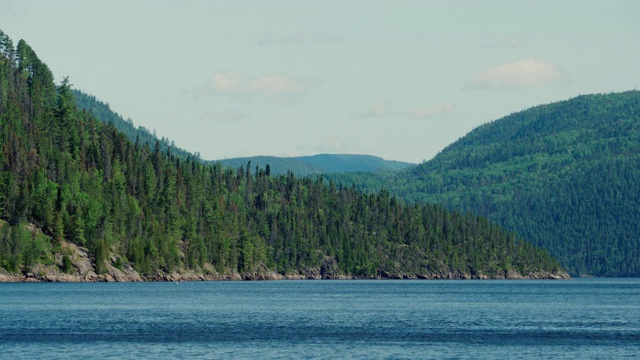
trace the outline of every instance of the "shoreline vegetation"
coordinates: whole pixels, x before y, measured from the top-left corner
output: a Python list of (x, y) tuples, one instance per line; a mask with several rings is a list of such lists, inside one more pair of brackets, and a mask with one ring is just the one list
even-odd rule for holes
[[(138, 140), (132, 142), (111, 123), (99, 122), (91, 111), (79, 110), (67, 77), (57, 86), (52, 72), (22, 39), (15, 48), (12, 41), (0, 30), (0, 274), (8, 281), (152, 281), (311, 278), (545, 278), (565, 272), (559, 262), (546, 251), (531, 244), (515, 233), (473, 213), (453, 212), (440, 205), (403, 202), (383, 188), (371, 194), (317, 177), (297, 177), (292, 171), (284, 175), (274, 175), (267, 164), (264, 169), (249, 163), (236, 169), (202, 163), (197, 155), (177, 156), (157, 138), (153, 147)], [(243, 146), (243, 139), (238, 139), (237, 146)]]
[(230, 275), (210, 274), (198, 274), (189, 272), (182, 274), (157, 274), (151, 277), (147, 276), (132, 278), (116, 278), (108, 274), (84, 277), (77, 275), (54, 276), (33, 274), (22, 275), (18, 274), (0, 274), (0, 283), (33, 283), (56, 282), (62, 283), (83, 282), (182, 282), (205, 281), (276, 281), (299, 280), (415, 280), (521, 280), (570, 280), (570, 276), (563, 274), (542, 273), (523, 276), (518, 273), (509, 273), (506, 277), (460, 274), (435, 274), (433, 278), (428, 275), (409, 275), (403, 274), (396, 277), (359, 277), (342, 275), (334, 278), (306, 277), (300, 274), (291, 274), (283, 275), (272, 272), (265, 274), (234, 274)]
[[(473, 274), (454, 271), (415, 274), (398, 272), (392, 273), (381, 271), (375, 276), (357, 276), (331, 272), (335, 267), (335, 260), (327, 258), (321, 267), (310, 267), (295, 273), (280, 274), (265, 267), (259, 271), (239, 273), (238, 272), (218, 273), (210, 266), (206, 266), (203, 271), (197, 271), (190, 269), (182, 269), (178, 272), (167, 273), (161, 271), (148, 275), (141, 275), (129, 265), (118, 264), (118, 259), (112, 256), (111, 263), (105, 263), (105, 272), (101, 274), (96, 273), (95, 266), (90, 259), (88, 249), (80, 247), (74, 244), (63, 242), (61, 247), (67, 255), (55, 254), (56, 263), (51, 265), (38, 264), (26, 273), (10, 273), (0, 267), (0, 283), (19, 282), (171, 282), (194, 281), (256, 281), (279, 280), (321, 280), (325, 279), (342, 280), (388, 279), (439, 280), (455, 279), (464, 280), (476, 279), (481, 280), (505, 280), (536, 279), (565, 280), (571, 277), (565, 272), (561, 271), (557, 272), (539, 271), (524, 275), (517, 271), (511, 270), (494, 274)], [(63, 271), (65, 255), (69, 260), (67, 271)]]
[(335, 182), (355, 186), (358, 190), (371, 193), (383, 188), (408, 203), (432, 203), (441, 205), (450, 210), (476, 214), (507, 228), (533, 244), (547, 250), (570, 273), (579, 276), (586, 274), (601, 277), (636, 277), (640, 276), (640, 174), (640, 91), (633, 90), (617, 93), (581, 95), (570, 99), (537, 106), (511, 114), (478, 127), (444, 149), (434, 158), (406, 171), (389, 173), (332, 174), (325, 177)]

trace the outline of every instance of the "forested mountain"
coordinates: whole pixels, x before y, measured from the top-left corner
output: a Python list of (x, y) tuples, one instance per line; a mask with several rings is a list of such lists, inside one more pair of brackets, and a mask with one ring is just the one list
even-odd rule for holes
[(354, 189), (325, 183), (323, 179), (296, 178), (290, 173), (285, 176), (272, 176), (263, 169), (250, 167), (234, 169), (205, 165), (191, 156), (183, 159), (171, 153), (164, 154), (158, 141), (152, 148), (141, 142), (133, 142), (111, 124), (97, 121), (91, 113), (77, 109), (74, 95), (66, 79), (60, 86), (54, 86), (52, 73), (23, 39), (14, 47), (10, 38), (0, 32), (0, 267), (9, 273), (28, 272), (42, 264), (68, 272), (77, 272), (65, 251), (70, 243), (87, 248), (97, 273), (105, 272), (108, 267), (131, 267), (148, 276), (191, 269), (204, 274), (241, 274), (246, 278), (255, 278), (269, 271), (313, 277), (355, 276), (360, 277), (392, 276), (447, 277), (524, 275), (549, 276), (561, 273), (558, 263), (545, 252), (480, 217), (447, 211), (437, 205), (405, 205), (385, 191), (365, 195)]
[[(219, 161), (224, 166), (229, 166), (235, 168), (246, 165), (249, 161), (254, 166), (265, 168), (268, 164), (272, 175), (285, 175), (289, 172), (293, 172), (297, 177), (328, 173), (392, 171), (406, 169), (415, 165), (410, 163), (387, 160), (372, 155), (326, 154), (318, 154), (320, 155), (292, 157), (256, 156), (206, 161), (202, 162), (213, 164)], [(92, 95), (87, 94), (81, 91), (72, 89), (78, 108), (90, 112), (99, 120), (103, 122), (112, 123), (119, 131), (123, 133), (133, 142), (137, 141), (153, 147), (158, 140), (161, 150), (165, 153), (169, 150), (173, 155), (184, 159), (194, 156), (199, 157), (199, 154), (192, 154), (185, 150), (177, 147), (174, 142), (164, 138), (158, 139), (156, 135), (144, 127), (135, 127), (131, 119), (125, 119), (110, 108), (109, 104), (102, 102)]]
[(130, 118), (125, 119), (115, 111), (111, 110), (109, 104), (101, 101), (94, 96), (75, 89), (70, 89), (76, 101), (76, 104), (79, 109), (91, 113), (96, 119), (106, 123), (112, 123), (117, 130), (125, 135), (130, 141), (135, 142), (153, 147), (158, 143), (161, 151), (166, 154), (168, 151), (175, 156), (184, 159), (191, 157), (199, 157), (199, 154), (193, 154), (176, 146), (174, 142), (164, 137), (158, 138), (155, 133), (141, 126), (136, 127)]
[(569, 100), (535, 107), (481, 126), (446, 148), (433, 159), (401, 174), (372, 175), (358, 174), (331, 178), (336, 181), (355, 184), (358, 188), (376, 192), (382, 185), (406, 201), (431, 202), (464, 212), (473, 212), (491, 219), (548, 250), (557, 257), (570, 273), (603, 276), (640, 276), (640, 91), (580, 96)]
[(306, 176), (316, 174), (356, 172), (369, 172), (392, 171), (407, 169), (416, 165), (404, 162), (387, 160), (371, 155), (333, 154), (319, 154), (311, 156), (285, 157), (261, 156), (225, 159), (219, 161), (224, 165), (236, 168), (249, 162), (253, 165), (263, 168), (269, 165), (271, 174), (277, 175), (286, 174), (290, 171), (297, 176)]

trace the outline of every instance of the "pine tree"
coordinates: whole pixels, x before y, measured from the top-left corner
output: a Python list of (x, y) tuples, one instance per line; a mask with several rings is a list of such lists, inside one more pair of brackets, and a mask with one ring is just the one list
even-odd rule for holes
[(59, 243), (65, 239), (64, 228), (64, 224), (62, 218), (62, 217), (58, 211), (55, 215), (54, 225), (53, 232), (53, 240), (57, 243)]

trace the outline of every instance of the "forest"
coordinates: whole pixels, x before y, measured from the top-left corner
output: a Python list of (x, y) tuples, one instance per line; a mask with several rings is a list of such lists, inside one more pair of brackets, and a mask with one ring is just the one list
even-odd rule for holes
[[(403, 170), (414, 166), (417, 164), (388, 160), (369, 155), (335, 154), (319, 154), (311, 156), (283, 157), (256, 155), (249, 157), (208, 160), (200, 159), (205, 164), (214, 164), (219, 161), (223, 166), (237, 168), (242, 165), (246, 165), (249, 161), (255, 166), (265, 169), (268, 164), (273, 175), (286, 175), (289, 171), (300, 177), (329, 173), (361, 172), (373, 172)], [(174, 156), (185, 158), (192, 156), (200, 157), (198, 153), (192, 154), (187, 151), (176, 146), (174, 142), (164, 137), (158, 138), (156, 134), (143, 127), (135, 127), (131, 119), (125, 119), (119, 114), (111, 109), (109, 104), (101, 101), (94, 96), (78, 90), (72, 89), (79, 110), (89, 111), (100, 121), (113, 124), (119, 131), (123, 133), (133, 142), (138, 141), (153, 147), (156, 141), (160, 142), (160, 147), (165, 153), (168, 148)]]
[(106, 264), (117, 266), (130, 265), (142, 274), (170, 273), (190, 269), (203, 273), (257, 273), (266, 271), (303, 274), (311, 269), (319, 270), (324, 278), (345, 275), (357, 277), (395, 277), (442, 274), (459, 276), (502, 275), (511, 271), (526, 275), (540, 273), (562, 273), (561, 266), (547, 253), (479, 215), (446, 210), (443, 206), (402, 202), (384, 189), (370, 194), (317, 177), (298, 178), (292, 174), (272, 175), (269, 168), (253, 167), (250, 162), (237, 168), (203, 164), (197, 156), (172, 153), (173, 147), (157, 140), (152, 146), (138, 138), (133, 141), (111, 123), (98, 121), (92, 112), (78, 109), (73, 89), (67, 78), (55, 86), (53, 74), (23, 39), (15, 45), (5, 33), (0, 32), (0, 267), (10, 273), (26, 273), (37, 264), (55, 265), (65, 272), (75, 271), (67, 259), (56, 256), (65, 242), (88, 248), (96, 273), (104, 272)]
[(334, 181), (348, 184), (366, 192), (374, 192), (383, 187), (408, 202), (435, 203), (463, 213), (472, 212), (486, 217), (549, 251), (572, 275), (617, 276), (640, 276), (640, 91), (629, 91), (620, 93), (584, 95), (564, 101), (534, 107), (480, 126), (443, 150), (432, 159), (410, 170), (398, 173), (376, 174), (364, 173), (326, 176)]

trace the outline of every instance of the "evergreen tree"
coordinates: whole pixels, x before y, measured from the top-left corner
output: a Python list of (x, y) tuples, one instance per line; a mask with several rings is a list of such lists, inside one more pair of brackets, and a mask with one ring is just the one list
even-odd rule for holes
[[(283, 274), (323, 274), (361, 276), (418, 276), (427, 277), (476, 275), (503, 276), (506, 271), (520, 271), (523, 275), (560, 271), (557, 263), (545, 251), (532, 247), (519, 238), (511, 238), (506, 230), (474, 215), (448, 211), (439, 206), (406, 204), (384, 191), (371, 195), (364, 194), (354, 188), (325, 184), (324, 178), (298, 178), (292, 173), (274, 176), (269, 168), (252, 170), (251, 162), (236, 169), (204, 164), (196, 156), (177, 152), (175, 146), (165, 139), (149, 142), (131, 140), (111, 123), (98, 122), (91, 113), (78, 110), (67, 77), (56, 89), (50, 72), (25, 42), (20, 41), (14, 63), (0, 50), (0, 94), (8, 94), (0, 107), (0, 245), (0, 266), (11, 271), (26, 270), (39, 263), (53, 263), (51, 242), (61, 247), (66, 240), (87, 248), (98, 273), (103, 273), (114, 257), (145, 275), (192, 269), (201, 272), (214, 270), (224, 274), (253, 274), (271, 270)], [(63, 256), (59, 266), (65, 271), (72, 271)]]

